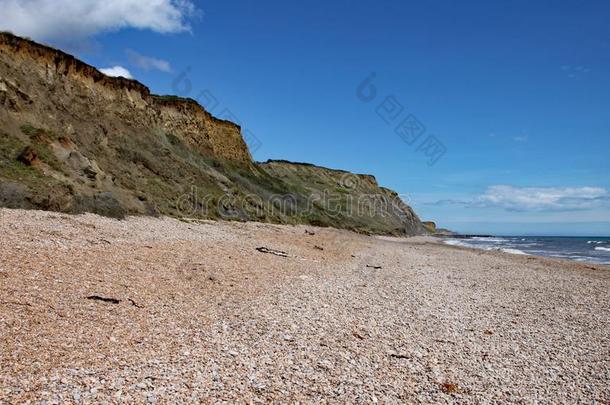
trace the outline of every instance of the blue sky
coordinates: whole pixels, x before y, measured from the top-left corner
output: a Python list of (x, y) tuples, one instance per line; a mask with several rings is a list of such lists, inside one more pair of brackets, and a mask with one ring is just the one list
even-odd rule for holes
[[(128, 0), (116, 4), (87, 0), (75, 5), (66, 1), (61, 16), (42, 15), (49, 0), (0, 0), (9, 17), (0, 27), (64, 48), (99, 68), (120, 67), (158, 93), (196, 97), (216, 115), (233, 116), (261, 143), (253, 156), (258, 160), (281, 158), (376, 175), (379, 183), (399, 192), (424, 220), (435, 220), (440, 225), (464, 232), (513, 234), (610, 235), (610, 3), (606, 1), (364, 1), (219, 1)], [(408, 116), (414, 117), (425, 132), (406, 143), (394, 130)], [(367, 102), (358, 97), (358, 88), (374, 72), (375, 99)], [(431, 156), (422, 145), (434, 138), (439, 148)]]

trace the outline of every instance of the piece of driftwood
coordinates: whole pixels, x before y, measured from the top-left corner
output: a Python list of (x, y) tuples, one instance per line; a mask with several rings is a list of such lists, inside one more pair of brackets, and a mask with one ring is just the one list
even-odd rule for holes
[(270, 249), (266, 247), (259, 247), (255, 249), (262, 253), (264, 253), (276, 255), (282, 257), (288, 257), (288, 255), (286, 252), (272, 249)]
[(93, 295), (86, 297), (87, 299), (105, 302), (107, 303), (118, 304), (120, 303), (120, 300), (118, 299), (113, 298), (103, 297), (96, 295)]

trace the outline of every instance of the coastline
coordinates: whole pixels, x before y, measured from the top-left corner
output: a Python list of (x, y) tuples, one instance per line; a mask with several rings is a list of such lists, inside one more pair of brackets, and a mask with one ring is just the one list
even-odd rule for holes
[(446, 245), (430, 237), (399, 238), (361, 235), (337, 229), (255, 223), (199, 221), (187, 223), (167, 218), (133, 217), (120, 221), (89, 214), (74, 216), (49, 212), (0, 209), (0, 350), (7, 355), (0, 360), (0, 400), (19, 402), (28, 400), (73, 401), (148, 401), (271, 400), (314, 401), (329, 398), (339, 401), (424, 402), (536, 401), (545, 402), (608, 401), (609, 338), (606, 327), (610, 321), (610, 270), (607, 266)]
[(544, 236), (540, 237), (524, 236), (491, 236), (487, 237), (447, 238), (439, 238), (443, 244), (451, 246), (470, 248), (487, 251), (499, 251), (515, 255), (540, 257), (552, 259), (565, 260), (572, 262), (610, 267), (610, 257), (603, 253), (610, 251), (607, 245), (610, 241), (609, 237), (558, 237)]

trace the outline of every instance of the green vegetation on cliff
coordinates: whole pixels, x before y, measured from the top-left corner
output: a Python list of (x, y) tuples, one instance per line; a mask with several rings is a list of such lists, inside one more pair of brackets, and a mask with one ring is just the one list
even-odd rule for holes
[(213, 117), (193, 100), (170, 96), (152, 96), (148, 89), (134, 81), (105, 77), (94, 68), (60, 51), (0, 33), (0, 206), (52, 210), (73, 213), (91, 212), (120, 218), (126, 215), (167, 215), (182, 218), (201, 218), (331, 226), (369, 233), (416, 234), (423, 232), (423, 226), (413, 211), (393, 192), (379, 186), (373, 177), (319, 167), (309, 164), (283, 161), (253, 162), (237, 125)]

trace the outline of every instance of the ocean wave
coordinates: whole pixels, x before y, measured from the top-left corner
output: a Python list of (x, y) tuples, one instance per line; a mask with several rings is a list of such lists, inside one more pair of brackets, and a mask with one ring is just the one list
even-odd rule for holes
[(471, 246), (460, 240), (455, 239), (451, 239), (449, 240), (445, 240), (444, 243), (448, 245), (454, 246), (469, 247)]
[(532, 238), (484, 237), (474, 237), (466, 239), (451, 239), (443, 241), (445, 244), (454, 246), (478, 249), (488, 251), (498, 251), (516, 255), (533, 255), (549, 257), (566, 260), (571, 260), (579, 262), (587, 262), (605, 264), (610, 264), (610, 260), (608, 260), (610, 249), (610, 241), (606, 240), (598, 240), (592, 239), (587, 246), (583, 240), (574, 240), (572, 244), (566, 243), (566, 239), (560, 239), (557, 241), (552, 239), (544, 240), (537, 240)]
[(528, 255), (528, 253), (526, 253), (518, 249), (510, 248), (502, 248), (501, 251), (507, 253), (519, 255)]
[(510, 240), (505, 238), (487, 237), (473, 237), (469, 239), (475, 241), (488, 242), (497, 243), (501, 243), (509, 241)]

